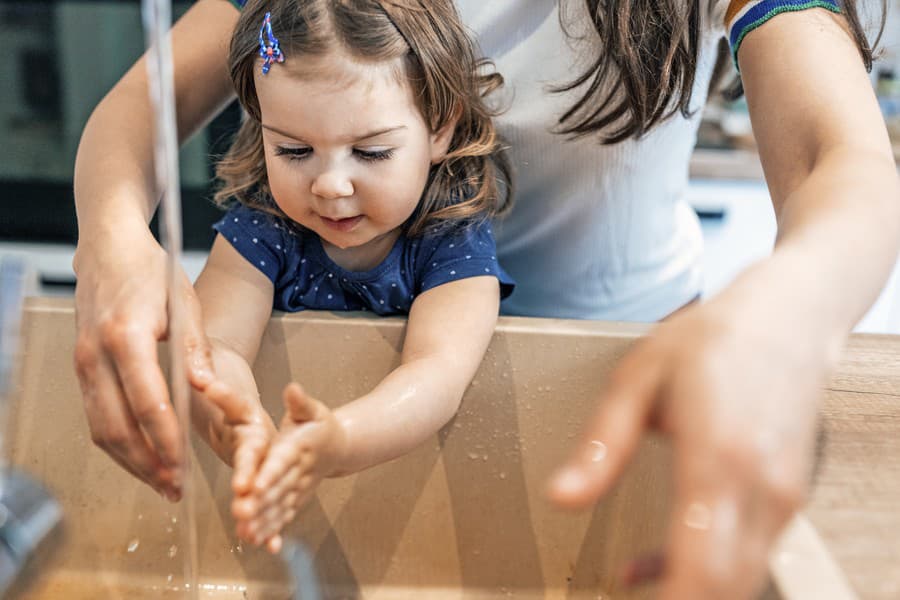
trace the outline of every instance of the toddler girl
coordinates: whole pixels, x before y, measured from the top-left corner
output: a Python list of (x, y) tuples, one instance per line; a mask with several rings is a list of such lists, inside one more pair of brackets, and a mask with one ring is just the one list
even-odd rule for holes
[[(492, 336), (501, 299), (512, 291), (512, 282), (498, 265), (490, 220), (509, 206), (509, 170), (483, 97), (503, 82), (476, 55), (451, 2), (409, 3), (362, 0), (262, 0), (248, 2), (233, 33), (229, 58), (231, 77), (247, 117), (216, 174), (225, 182), (216, 201), (235, 204), (215, 227), (218, 233), (203, 273), (196, 283), (218, 381), (194, 392), (194, 420), (203, 435), (222, 458), (234, 464), (234, 511), (240, 537), (278, 551), (281, 530), (324, 478), (351, 473), (405, 454), (433, 434), (453, 416)], [(278, 430), (262, 408), (250, 369), (272, 310), (368, 310), (380, 315), (409, 314), (401, 364), (370, 392), (332, 411), (306, 394), (296, 382), (284, 388), (285, 415)]]

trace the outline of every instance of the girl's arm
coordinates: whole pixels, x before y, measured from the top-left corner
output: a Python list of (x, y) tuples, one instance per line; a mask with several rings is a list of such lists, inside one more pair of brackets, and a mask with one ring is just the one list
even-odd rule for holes
[[(778, 219), (779, 231), (774, 255), (750, 268), (716, 298), (674, 316), (633, 348), (612, 373), (597, 411), (570, 463), (554, 481), (550, 492), (561, 505), (586, 506), (610, 489), (632, 455), (643, 430), (650, 424), (669, 434), (674, 444), (675, 497), (665, 551), (666, 561), (660, 599), (754, 598), (765, 582), (768, 551), (787, 520), (803, 504), (810, 478), (818, 404), (828, 370), (834, 365), (845, 337), (879, 292), (895, 260), (900, 240), (900, 187), (886, 131), (859, 54), (841, 19), (821, 9), (779, 15), (747, 35), (738, 54), (755, 133)], [(597, 441), (607, 448), (604, 459), (594, 462)], [(630, 572), (636, 579), (641, 569), (635, 565)]]
[[(73, 264), (78, 280), (76, 294), (78, 336), (75, 359), (78, 375), (86, 400), (85, 409), (93, 440), (122, 466), (173, 500), (181, 494), (177, 474), (182, 458), (177, 422), (172, 410), (159, 410), (160, 400), (169, 397), (156, 355), (156, 343), (167, 331), (165, 257), (146, 226), (159, 200), (153, 194), (152, 112), (149, 101), (145, 58), (140, 60), (130, 69), (95, 109), (82, 135), (75, 166), (75, 195), (80, 237)], [(199, 0), (173, 27), (172, 38), (179, 139), (185, 140), (223, 107), (233, 95), (226, 66), (228, 40), (239, 12), (225, 0)], [(185, 344), (193, 381), (209, 381), (209, 358), (196, 311), (196, 301), (186, 276), (181, 289), (190, 307)]]
[(495, 277), (475, 277), (439, 285), (417, 297), (410, 312), (400, 366), (387, 376), (372, 392), (336, 410), (335, 415), (346, 434), (346, 447), (327, 476), (339, 476), (359, 471), (405, 454), (436, 433), (456, 413), (463, 394), (480, 364), (494, 331), (499, 309), (499, 287)]
[(287, 387), (284, 396), (286, 411), (277, 439), (273, 443), (253, 485), (253, 494), (235, 500), (233, 511), (238, 520), (238, 535), (254, 543), (266, 542), (270, 551), (278, 551), (281, 543), (279, 532), (311, 495), (322, 478), (346, 475), (396, 458), (412, 450), (439, 430), (455, 414), (463, 394), (479, 366), (493, 333), (499, 308), (499, 284), (495, 277), (474, 277), (440, 285), (417, 296), (410, 313), (400, 365), (369, 393), (333, 411), (311, 398), (296, 383)]
[(197, 295), (201, 304), (205, 329), (211, 349), (216, 375), (216, 382), (195, 390), (192, 401), (192, 415), (196, 428), (224, 461), (235, 466), (233, 485), (237, 494), (244, 493), (275, 431), (271, 418), (262, 407), (251, 367), (259, 347), (263, 331), (270, 318), (273, 299), (273, 284), (267, 277), (244, 259), (221, 235), (217, 235), (207, 262), (195, 285)]

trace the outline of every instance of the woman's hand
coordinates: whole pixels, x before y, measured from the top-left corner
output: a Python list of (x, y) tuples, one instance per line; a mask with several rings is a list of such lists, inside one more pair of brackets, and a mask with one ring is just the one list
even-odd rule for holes
[(663, 561), (646, 556), (628, 566), (622, 576), (631, 582), (663, 574), (660, 599), (749, 599), (764, 585), (768, 551), (783, 525), (804, 500), (810, 475), (815, 436), (816, 409), (828, 361), (828, 349), (799, 338), (784, 312), (764, 302), (731, 304), (724, 299), (691, 308), (661, 324), (631, 350), (611, 374), (594, 417), (568, 465), (559, 472), (551, 484), (550, 495), (560, 506), (585, 507), (610, 490), (632, 457), (644, 429), (653, 427), (670, 436), (674, 447), (674, 500)]
[[(93, 441), (121, 466), (171, 500), (176, 501), (181, 495), (180, 469), (184, 452), (180, 440), (179, 428), (157, 356), (157, 343), (168, 336), (166, 255), (145, 229), (140, 236), (129, 237), (124, 247), (123, 235), (88, 249), (89, 242), (81, 242), (74, 263), (77, 274), (76, 301), (78, 334), (75, 353), (75, 364), (84, 400), (86, 414)], [(209, 349), (202, 331), (199, 307), (190, 283), (182, 273), (179, 294), (187, 307), (184, 340), (190, 379), (194, 385), (206, 385), (212, 377)]]
[(286, 410), (279, 432), (271, 444), (250, 486), (238, 485), (238, 478), (244, 474), (235, 469), (235, 486), (236, 498), (233, 505), (233, 513), (238, 522), (238, 535), (247, 541), (258, 544), (264, 543), (271, 553), (279, 552), (282, 544), (280, 530), (295, 517), (297, 510), (307, 502), (322, 479), (334, 474), (338, 470), (346, 448), (346, 433), (330, 409), (308, 395), (298, 383), (291, 383), (284, 389), (283, 398)]

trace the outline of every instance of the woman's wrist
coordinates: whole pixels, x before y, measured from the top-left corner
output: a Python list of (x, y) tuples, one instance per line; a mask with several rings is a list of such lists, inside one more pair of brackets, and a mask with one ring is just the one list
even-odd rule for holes
[(777, 253), (748, 269), (718, 296), (710, 301), (710, 308), (721, 311), (724, 325), (744, 332), (747, 339), (754, 339), (760, 335), (770, 338), (774, 335), (786, 338), (785, 342), (827, 370), (836, 365), (849, 332), (853, 325), (849, 318), (843, 318), (834, 297), (840, 291), (830, 290), (815, 279), (815, 273), (799, 271), (796, 262), (802, 262), (799, 258), (788, 253)]

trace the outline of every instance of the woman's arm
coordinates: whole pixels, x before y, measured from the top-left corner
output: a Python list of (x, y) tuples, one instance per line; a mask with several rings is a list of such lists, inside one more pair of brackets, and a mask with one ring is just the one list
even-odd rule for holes
[[(121, 466), (173, 500), (180, 496), (179, 471), (182, 459), (177, 422), (169, 404), (166, 385), (156, 356), (156, 345), (167, 331), (165, 256), (146, 226), (159, 200), (153, 195), (152, 120), (144, 59), (140, 59), (94, 110), (83, 134), (75, 164), (75, 194), (80, 238), (73, 263), (77, 276), (76, 300), (78, 333), (75, 361), (93, 441)], [(199, 0), (174, 27), (172, 35), (179, 138), (187, 138), (218, 111), (232, 96), (226, 68), (226, 44), (239, 12), (225, 0)], [(185, 342), (191, 378), (197, 383), (210, 380), (210, 362), (190, 281), (182, 276), (181, 293), (189, 308)]]
[[(646, 428), (654, 427), (669, 435), (674, 445), (674, 496), (659, 597), (665, 600), (755, 597), (765, 582), (768, 552), (785, 523), (804, 501), (810, 478), (818, 403), (828, 370), (834, 365), (845, 337), (880, 290), (895, 259), (900, 238), (900, 188), (885, 129), (858, 51), (838, 18), (821, 9), (782, 14), (748, 34), (738, 54), (755, 133), (778, 217), (779, 233), (774, 255), (747, 270), (721, 294), (666, 321), (633, 348), (610, 376), (599, 407), (570, 463), (554, 480), (550, 492), (559, 503), (575, 507), (589, 504), (610, 489), (626, 466)], [(631, 564), (626, 577), (639, 580), (649, 564), (662, 565), (656, 561)], [(607, 450), (597, 460), (597, 443)]]
[[(780, 312), (787, 315), (799, 343), (828, 350), (827, 361), (835, 361), (845, 337), (878, 295), (896, 259), (900, 240), (900, 184), (889, 138), (870, 83), (854, 43), (841, 18), (823, 9), (780, 16), (747, 37), (738, 56), (755, 135), (778, 221), (778, 236), (773, 256), (740, 279), (731, 294), (742, 294), (746, 286), (768, 289), (766, 295), (781, 305)], [(804, 45), (803, 53), (796, 50), (798, 42)]]

